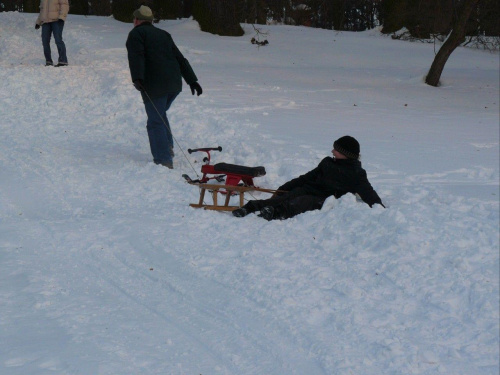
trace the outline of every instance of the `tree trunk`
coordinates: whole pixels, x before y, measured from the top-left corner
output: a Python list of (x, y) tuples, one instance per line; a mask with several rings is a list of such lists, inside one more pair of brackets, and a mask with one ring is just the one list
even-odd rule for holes
[(71, 1), (70, 12), (71, 14), (82, 15), (88, 15), (89, 8), (88, 1), (86, 0), (73, 0)]
[(40, 9), (39, 10), (40, 1), (36, 0), (25, 0), (24, 2), (23, 11), (26, 13), (39, 13)]
[(478, 4), (479, 0), (464, 0), (461, 11), (458, 17), (449, 36), (436, 55), (426, 78), (425, 82), (430, 85), (436, 87), (438, 86), (441, 75), (445, 65), (450, 55), (465, 39), (467, 22), (472, 11)]
[(193, 16), (200, 26), (200, 30), (207, 32), (224, 36), (241, 36), (245, 34), (240, 24), (237, 9), (238, 2), (234, 0), (195, 0), (193, 7)]

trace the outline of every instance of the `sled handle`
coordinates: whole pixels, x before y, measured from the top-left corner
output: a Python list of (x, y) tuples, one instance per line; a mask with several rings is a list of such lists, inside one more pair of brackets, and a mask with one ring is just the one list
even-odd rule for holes
[(217, 151), (221, 152), (222, 151), (222, 147), (220, 146), (213, 148), (204, 148), (188, 149), (188, 153), (191, 154), (191, 153), (201, 151), (206, 152), (213, 151)]

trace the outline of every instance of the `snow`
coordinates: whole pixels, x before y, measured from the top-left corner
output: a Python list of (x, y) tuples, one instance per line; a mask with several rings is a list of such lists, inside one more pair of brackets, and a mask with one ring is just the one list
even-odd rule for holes
[[(246, 24), (243, 38), (219, 37), (202, 32), (193, 20), (164, 21), (156, 26), (168, 30), (198, 75), (204, 94), (195, 98), (186, 87), (168, 112), (177, 145), (173, 171), (152, 163), (145, 127), (145, 113), (140, 97), (130, 81), (124, 40), (132, 26), (107, 18), (69, 15), (64, 32), (70, 66), (62, 68), (45, 67), (39, 31), (34, 31), (35, 14), (0, 13), (0, 375), (91, 374), (308, 374), (455, 374), (497, 375), (499, 371), (499, 54), (461, 48), (453, 53), (445, 67), (440, 88), (429, 87), (422, 81), (434, 57), (435, 46), (391, 40), (376, 31), (350, 33), (284, 26), (261, 26), (270, 44), (260, 49), (250, 43), (254, 28)], [(222, 146), (223, 151), (212, 155), (213, 161), (266, 167), (267, 175), (256, 180), (260, 187), (273, 188), (315, 167), (331, 150), (333, 141), (349, 133), (361, 142), (362, 161), (371, 182), (388, 208), (369, 207), (351, 195), (327, 200), (322, 210), (305, 213), (289, 220), (268, 222), (254, 215), (239, 220), (228, 213), (199, 210), (188, 206), (198, 200), (198, 189), (185, 183), (181, 174), (198, 175), (204, 154), (187, 154), (187, 148)]]

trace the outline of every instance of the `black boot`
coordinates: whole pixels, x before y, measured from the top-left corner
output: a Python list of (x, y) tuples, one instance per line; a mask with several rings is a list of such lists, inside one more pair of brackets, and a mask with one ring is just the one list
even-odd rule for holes
[(266, 206), (260, 210), (260, 214), (258, 216), (263, 218), (269, 221), (273, 220), (275, 215), (275, 208), (271, 206)]
[(236, 209), (232, 211), (232, 215), (236, 217), (243, 217), (247, 216), (249, 212), (244, 208), (246, 207), (243, 207)]
[(286, 213), (286, 209), (282, 206), (284, 205), (279, 205), (275, 207), (271, 206), (267, 206), (261, 209), (260, 212), (259, 216), (269, 221), (274, 220), (283, 220), (287, 218)]

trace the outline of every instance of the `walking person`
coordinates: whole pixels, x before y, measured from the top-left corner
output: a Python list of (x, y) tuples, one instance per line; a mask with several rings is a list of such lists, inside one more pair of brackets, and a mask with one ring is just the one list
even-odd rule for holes
[(68, 65), (68, 61), (66, 53), (66, 47), (62, 37), (63, 30), (68, 12), (69, 12), (69, 5), (68, 0), (40, 0), (40, 12), (35, 25), (35, 29), (43, 28), (41, 34), (45, 58), (46, 61), (45, 66), (54, 66), (51, 54), (50, 40), (53, 34), (55, 41), (58, 50), (59, 58), (56, 67), (66, 66)]
[(152, 25), (153, 15), (151, 8), (143, 5), (133, 13), (134, 21), (134, 28), (130, 31), (126, 43), (129, 66), (134, 87), (141, 92), (147, 116), (147, 131), (154, 163), (173, 169), (174, 146), (172, 133), (166, 112), (182, 90), (182, 77), (190, 87), (192, 94), (202, 95), (202, 89), (194, 72), (188, 61), (178, 49), (169, 33)]
[(332, 195), (337, 199), (348, 193), (356, 194), (371, 207), (375, 204), (383, 205), (381, 199), (368, 181), (366, 171), (362, 168), (360, 160), (360, 146), (357, 140), (350, 136), (343, 136), (334, 142), (332, 153), (333, 157), (325, 157), (316, 168), (303, 175), (291, 180), (278, 188), (280, 192), (265, 200), (252, 200), (240, 208), (231, 212), (236, 217), (243, 217), (253, 212), (260, 211), (260, 216), (268, 220), (287, 219), (307, 211), (321, 209), (325, 200)]

